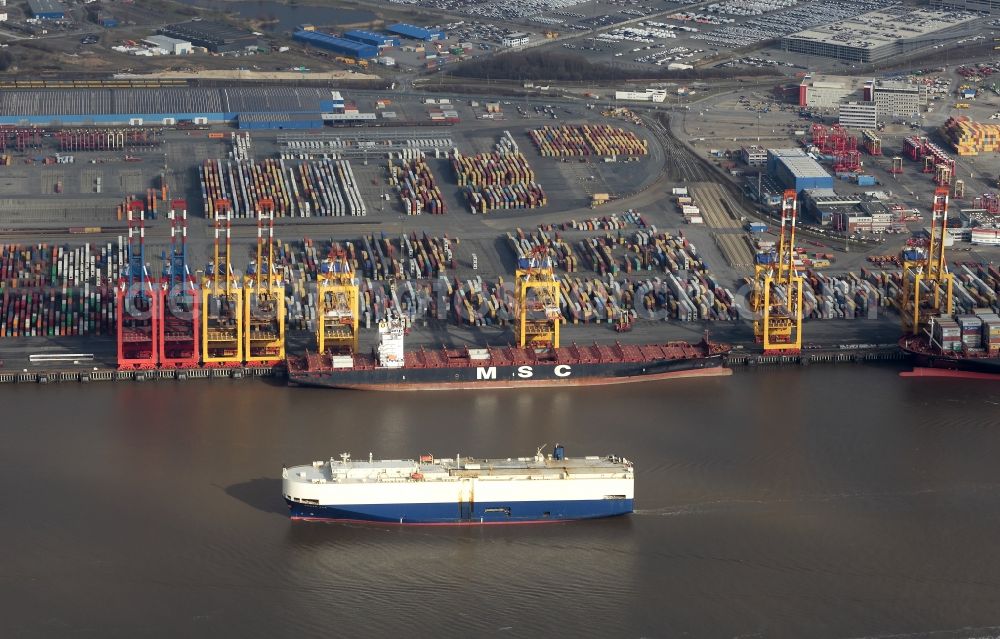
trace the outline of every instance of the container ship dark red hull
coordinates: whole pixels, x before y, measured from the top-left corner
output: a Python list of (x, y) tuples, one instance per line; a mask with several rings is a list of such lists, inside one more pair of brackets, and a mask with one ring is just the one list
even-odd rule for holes
[(603, 385), (691, 377), (731, 375), (732, 371), (724, 366), (724, 359), (730, 350), (728, 346), (704, 341), (696, 345), (680, 341), (662, 344), (572, 346), (536, 354), (535, 349), (514, 347), (475, 349), (477, 356), (473, 357), (468, 349), (419, 350), (405, 354), (405, 365), (400, 368), (377, 367), (375, 357), (355, 354), (353, 368), (333, 368), (330, 356), (312, 354), (288, 360), (288, 378), (291, 385), (362, 390), (391, 390), (396, 391)]
[(916, 368), (911, 372), (902, 374), (909, 377), (943, 377), (1000, 379), (1000, 357), (985, 354), (945, 353), (933, 346), (926, 336), (903, 337), (899, 343), (900, 348), (908, 355)]

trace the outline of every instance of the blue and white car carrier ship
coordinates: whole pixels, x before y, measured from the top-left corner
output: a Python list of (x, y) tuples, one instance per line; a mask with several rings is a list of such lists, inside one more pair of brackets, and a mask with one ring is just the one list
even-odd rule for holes
[(617, 456), (566, 458), (563, 446), (556, 445), (552, 454), (543, 455), (540, 448), (536, 456), (504, 459), (438, 458), (428, 455), (412, 460), (354, 460), (345, 452), (341, 457), (283, 469), (283, 492), (292, 519), (373, 522), (425, 525), (535, 523), (609, 517), (632, 513), (634, 498), (634, 471), (631, 461)]

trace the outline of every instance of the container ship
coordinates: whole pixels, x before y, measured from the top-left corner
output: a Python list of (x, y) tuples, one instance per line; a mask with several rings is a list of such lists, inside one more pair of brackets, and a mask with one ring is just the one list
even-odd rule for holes
[(345, 521), (422, 525), (450, 525), (536, 523), (612, 517), (632, 513), (634, 498), (634, 475), (632, 462), (617, 456), (570, 458), (565, 456), (565, 448), (557, 444), (551, 454), (543, 455), (540, 448), (535, 456), (503, 459), (441, 458), (425, 455), (413, 460), (352, 460), (349, 453), (327, 460), (283, 469), (283, 494), (293, 520)]
[(899, 343), (902, 350), (910, 357), (917, 368), (906, 376), (958, 377), (969, 378), (1000, 378), (1000, 316), (988, 310), (977, 310), (972, 314), (930, 319), (928, 329), (920, 335), (903, 337)]
[(700, 343), (675, 342), (637, 345), (626, 344), (579, 346), (539, 349), (528, 346), (419, 350), (405, 353), (403, 346), (405, 326), (401, 320), (392, 319), (379, 322), (380, 343), (373, 354), (336, 355), (313, 353), (287, 359), (288, 378), (290, 385), (362, 390), (431, 390), (601, 385), (690, 377), (730, 375), (732, 371), (724, 366), (724, 359), (732, 347), (712, 342), (705, 336)]
[[(910, 331), (899, 340), (899, 346), (912, 360), (917, 368), (901, 375), (909, 377), (997, 378), (1000, 373), (1000, 317), (990, 308), (979, 308), (968, 314), (952, 314), (954, 277), (947, 269), (945, 238), (947, 238), (949, 187), (943, 186), (935, 189), (931, 212), (931, 223), (926, 247), (905, 248), (902, 254), (903, 282), (900, 308), (903, 312), (904, 328)], [(943, 314), (938, 309), (947, 309)]]

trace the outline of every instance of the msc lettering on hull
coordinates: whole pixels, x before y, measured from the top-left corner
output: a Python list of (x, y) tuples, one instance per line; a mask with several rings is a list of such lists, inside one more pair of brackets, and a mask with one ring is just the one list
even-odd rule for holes
[[(497, 380), (497, 367), (477, 367), (476, 380)], [(532, 366), (524, 365), (517, 368), (515, 372), (516, 377), (522, 379), (531, 379), (534, 375), (534, 371)], [(563, 378), (568, 377), (572, 374), (571, 366), (563, 364), (553, 367), (553, 373), (556, 377)]]
[(488, 380), (493, 379), (494, 381), (497, 377), (497, 371), (496, 367), (491, 367), (487, 368), (481, 367), (477, 367), (477, 380)]

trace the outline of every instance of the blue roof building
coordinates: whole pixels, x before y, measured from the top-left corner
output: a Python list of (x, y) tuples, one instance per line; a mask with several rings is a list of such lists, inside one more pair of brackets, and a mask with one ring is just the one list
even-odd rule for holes
[(28, 0), (29, 9), (32, 16), (37, 19), (42, 20), (62, 20), (65, 18), (66, 6), (58, 0)]
[(372, 45), (345, 39), (321, 32), (300, 30), (293, 33), (293, 39), (301, 42), (337, 53), (341, 55), (353, 57), (359, 59), (371, 59), (377, 57), (379, 53), (378, 47)]
[(834, 189), (834, 178), (815, 160), (800, 149), (769, 149), (768, 154), (768, 171), (788, 188), (793, 189), (798, 192), (808, 189)]
[(374, 46), (381, 48), (386, 47), (399, 47), (401, 44), (399, 39), (390, 35), (358, 30), (343, 32), (342, 37), (346, 39)]
[(386, 30), (390, 32), (407, 38), (428, 41), (444, 40), (447, 37), (445, 31), (435, 30), (431, 30), (404, 23), (399, 23), (387, 27)]
[(321, 113), (239, 113), (236, 118), (236, 122), (239, 129), (250, 129), (259, 130), (268, 129), (272, 130), (299, 129), (322, 129), (324, 125)]

